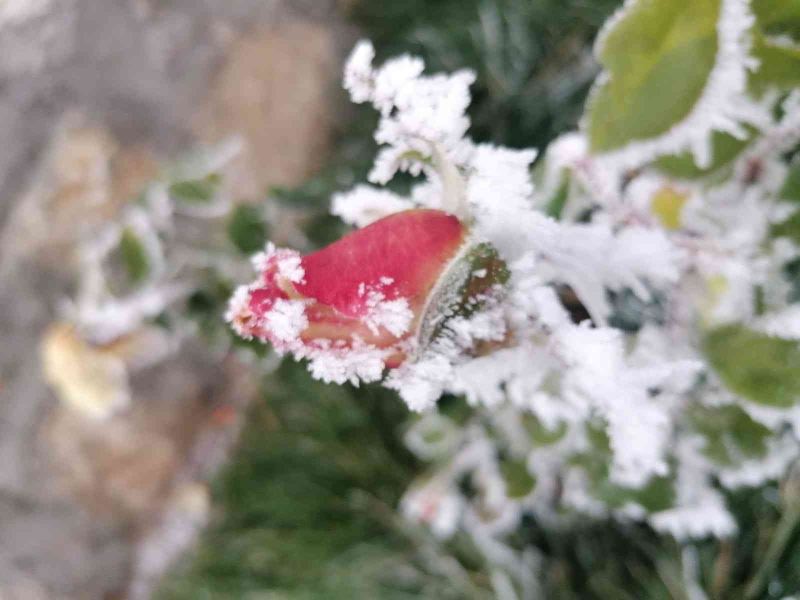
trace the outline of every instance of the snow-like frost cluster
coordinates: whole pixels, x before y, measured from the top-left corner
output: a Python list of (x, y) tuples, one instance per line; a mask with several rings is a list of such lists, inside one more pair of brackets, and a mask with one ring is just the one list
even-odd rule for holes
[[(663, 137), (633, 144), (613, 154), (593, 157), (583, 132), (570, 133), (555, 141), (541, 160), (537, 186), (531, 172), (538, 153), (473, 143), (467, 136), (470, 73), (426, 76), (421, 60), (403, 57), (373, 68), (374, 51), (366, 41), (357, 45), (345, 70), (345, 85), (355, 102), (370, 102), (382, 115), (375, 138), (382, 145), (369, 178), (373, 184), (386, 184), (398, 170), (422, 176), (407, 197), (364, 184), (334, 198), (333, 212), (359, 228), (387, 215), (413, 207), (443, 208), (467, 222), (475, 239), (497, 248), (511, 275), (502, 293), (471, 314), (447, 319), (442, 330), (410, 360), (385, 375), (384, 384), (398, 391), (412, 410), (424, 412), (407, 437), (413, 452), (438, 466), (408, 493), (402, 507), (409, 518), (429, 525), (442, 538), (464, 528), (476, 539), (501, 539), (527, 510), (544, 519), (559, 519), (558, 502), (579, 511), (647, 521), (652, 527), (680, 538), (731, 535), (737, 528), (725, 505), (724, 489), (758, 485), (781, 476), (798, 453), (800, 409), (766, 407), (727, 388), (704, 355), (703, 333), (732, 323), (791, 340), (800, 338), (800, 312), (787, 302), (789, 286), (781, 272), (800, 252), (792, 240), (769, 238), (773, 225), (793, 214), (778, 198), (788, 170), (782, 155), (800, 141), (798, 94), (753, 99), (746, 94), (747, 73), (758, 66), (750, 54), (749, 30), (754, 22), (743, 0), (722, 0), (717, 61), (704, 92), (691, 114)], [(648, 165), (653, 159), (689, 149), (701, 167), (710, 163), (713, 130), (746, 138), (745, 122), (760, 133), (731, 164), (729, 178), (715, 180), (677, 180)], [(724, 430), (715, 438), (696, 425), (695, 411), (728, 407), (753, 427), (767, 427), (770, 435), (763, 450), (748, 456)], [(459, 426), (434, 410), (445, 392), (463, 396), (478, 416)], [(511, 496), (502, 460), (521, 461), (537, 484), (521, 496)], [(548, 206), (562, 184), (568, 189), (558, 220), (546, 215)], [(476, 495), (466, 497), (458, 486), (469, 475)], [(710, 448), (722, 443), (727, 459), (719, 463)], [(548, 441), (531, 441), (531, 427)]]

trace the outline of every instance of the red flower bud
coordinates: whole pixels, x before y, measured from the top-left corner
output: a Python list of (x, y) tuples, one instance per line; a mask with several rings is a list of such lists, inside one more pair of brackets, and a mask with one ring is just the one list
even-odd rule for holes
[(239, 289), (232, 299), (228, 316), (234, 328), (242, 336), (271, 342), (279, 352), (291, 352), (298, 358), (312, 358), (311, 371), (321, 379), (336, 382), (380, 379), (384, 367), (397, 367), (413, 349), (413, 338), (432, 290), (466, 240), (466, 229), (456, 217), (438, 210), (416, 209), (391, 215), (354, 232), (321, 250), (304, 257), (292, 250), (270, 248), (253, 260), (261, 276), (253, 283)]

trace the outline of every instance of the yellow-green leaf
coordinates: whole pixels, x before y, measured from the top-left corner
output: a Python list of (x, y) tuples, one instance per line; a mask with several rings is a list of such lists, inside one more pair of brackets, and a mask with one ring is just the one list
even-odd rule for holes
[(776, 338), (736, 324), (715, 328), (708, 333), (704, 341), (704, 350), (711, 366), (730, 390), (755, 403), (785, 408), (793, 406), (800, 398), (800, 345), (795, 341)]
[(684, 206), (688, 199), (688, 194), (679, 191), (670, 186), (666, 186), (654, 193), (651, 203), (651, 208), (654, 214), (665, 228), (669, 230), (678, 230), (681, 226), (681, 214)]
[(180, 201), (188, 203), (203, 204), (211, 202), (215, 197), (219, 189), (221, 179), (218, 174), (211, 174), (202, 179), (181, 181), (173, 183), (169, 187), (169, 192), (172, 197)]
[(721, 0), (641, 0), (630, 6), (606, 34), (598, 56), (606, 71), (598, 80), (588, 108), (588, 130), (592, 149), (597, 152), (614, 150), (636, 140), (645, 140), (665, 133), (689, 114), (701, 96), (716, 59), (717, 49), (717, 24)]
[(144, 245), (139, 238), (131, 229), (126, 227), (122, 232), (119, 244), (119, 250), (122, 262), (129, 280), (133, 283), (139, 283), (147, 277), (150, 269), (150, 260)]
[(753, 52), (760, 64), (759, 68), (751, 74), (749, 83), (751, 88), (755, 93), (759, 94), (771, 88), (788, 91), (800, 86), (800, 45), (789, 45), (755, 34)]

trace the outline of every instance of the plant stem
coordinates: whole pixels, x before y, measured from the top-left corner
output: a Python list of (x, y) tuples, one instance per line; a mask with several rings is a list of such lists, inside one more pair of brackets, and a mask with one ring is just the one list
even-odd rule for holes
[(800, 505), (796, 505), (789, 508), (782, 516), (771, 539), (764, 558), (757, 571), (746, 588), (745, 595), (746, 600), (754, 600), (760, 596), (763, 590), (767, 585), (769, 577), (773, 574), (778, 561), (783, 554), (790, 539), (800, 520)]

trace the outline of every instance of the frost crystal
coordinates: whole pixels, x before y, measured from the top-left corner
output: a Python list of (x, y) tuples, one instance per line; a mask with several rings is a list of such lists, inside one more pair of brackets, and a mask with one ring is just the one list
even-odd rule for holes
[[(527, 511), (550, 523), (564, 518), (562, 507), (592, 515), (642, 521), (679, 539), (732, 535), (737, 528), (720, 489), (761, 485), (784, 475), (800, 444), (800, 406), (772, 406), (752, 382), (787, 376), (777, 347), (769, 361), (742, 348), (733, 357), (715, 356), (714, 335), (750, 331), (770, 354), (769, 340), (799, 340), (797, 210), (790, 181), (798, 165), (786, 159), (800, 141), (800, 94), (769, 92), (756, 99), (748, 93), (747, 76), (757, 65), (750, 54), (751, 13), (745, 0), (721, 0), (716, 61), (702, 94), (689, 115), (664, 135), (600, 155), (593, 154), (584, 133), (562, 135), (543, 153), (475, 143), (467, 136), (470, 73), (425, 76), (422, 60), (404, 56), (375, 68), (373, 47), (363, 41), (355, 49), (345, 69), (345, 84), (354, 102), (370, 102), (381, 114), (375, 138), (382, 145), (369, 178), (375, 186), (360, 185), (333, 198), (332, 212), (356, 227), (368, 228), (388, 217), (426, 208), (459, 220), (466, 232), (420, 303), (395, 292), (404, 284), (380, 272), (358, 280), (359, 338), (321, 340), (302, 333), (314, 308), (295, 298), (275, 303), (267, 314), (277, 347), (309, 359), (312, 375), (329, 382), (374, 382), (395, 390), (420, 420), (406, 435), (409, 448), (434, 466), (406, 495), (401, 507), (408, 518), (428, 525), (441, 538), (465, 530), (485, 553), (515, 553), (503, 540)], [(653, 160), (690, 149), (700, 167), (709, 164), (711, 134), (719, 131), (743, 138), (747, 123), (749, 140), (715, 172), (699, 171), (678, 179)], [(305, 274), (295, 252), (270, 249), (256, 261), (261, 272), (275, 263), (285, 281), (302, 281)], [(251, 286), (233, 296), (229, 318), (252, 328)], [(457, 421), (435, 411), (444, 394), (463, 397), (469, 416)], [(382, 188), (400, 169), (418, 177), (406, 196)], [(417, 251), (413, 239), (401, 253), (426, 269), (430, 257)], [(392, 334), (394, 346), (381, 346), (369, 338)], [(490, 248), (493, 260), (478, 256), (475, 248)], [(629, 1), (609, 28), (638, 2)], [(466, 481), (473, 494), (460, 492)]]
[(386, 328), (392, 335), (399, 337), (408, 331), (414, 316), (406, 299), (400, 298), (393, 300), (386, 300), (381, 292), (370, 292), (367, 302), (370, 309), (364, 321), (374, 334), (378, 334), (380, 327)]
[(279, 299), (275, 303), (271, 310), (266, 313), (264, 317), (266, 324), (274, 334), (277, 339), (283, 342), (291, 342), (298, 338), (299, 334), (308, 326), (308, 320), (305, 314), (305, 306), (304, 302)]

